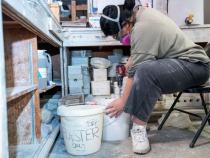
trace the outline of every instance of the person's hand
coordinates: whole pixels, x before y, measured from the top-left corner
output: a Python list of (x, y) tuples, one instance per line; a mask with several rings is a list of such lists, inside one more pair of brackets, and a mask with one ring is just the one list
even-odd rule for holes
[(110, 116), (112, 118), (113, 117), (117, 117), (123, 112), (124, 104), (125, 104), (122, 98), (118, 98), (120, 99), (117, 99), (110, 103), (108, 107), (106, 109), (106, 114)]

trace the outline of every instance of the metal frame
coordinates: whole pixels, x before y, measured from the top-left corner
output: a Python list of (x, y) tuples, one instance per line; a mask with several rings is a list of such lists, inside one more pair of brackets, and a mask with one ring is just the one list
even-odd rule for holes
[[(31, 114), (32, 118), (31, 117), (32, 125), (32, 142), (34, 145), (37, 141), (36, 134), (36, 122), (35, 117), (36, 119), (35, 112), (35, 99), (34, 95), (33, 95), (30, 101), (31, 110)], [(28, 51), (29, 49), (28, 53), (29, 51), (29, 68), (30, 72), (29, 75), (32, 87), (33, 85), (34, 87), (34, 80), (33, 73), (34, 75), (33, 66), (33, 55), (34, 51), (33, 53), (32, 43), (28, 43), (30, 44), (27, 46), (29, 46)]]
[(62, 46), (60, 49), (60, 64), (61, 74), (61, 78), (62, 92), (62, 97), (66, 96), (65, 95), (65, 92), (64, 87), (65, 89), (64, 75), (64, 49)]
[(203, 95), (203, 93), (198, 93), (200, 94), (201, 102), (202, 100), (202, 105), (204, 109), (204, 111), (206, 115), (204, 119), (202, 119), (202, 117), (196, 114), (183, 110), (176, 108), (175, 107), (176, 104), (181, 96), (183, 92), (180, 92), (174, 101), (172, 105), (166, 114), (164, 118), (160, 124), (158, 128), (158, 130), (161, 130), (166, 121), (169, 117), (170, 115), (174, 110), (184, 113), (194, 116), (201, 119), (202, 121), (202, 123), (200, 127), (196, 133), (191, 143), (190, 144), (190, 148), (193, 148), (194, 147), (196, 142), (200, 135), (207, 122), (208, 122), (210, 126), (210, 119), (209, 121), (210, 115), (210, 111), (208, 112), (207, 108)]
[(0, 0), (0, 64), (0, 99), (0, 130), (0, 157), (4, 158), (8, 158), (9, 157), (8, 140), (8, 133), (7, 116), (7, 106), (6, 97), (6, 93), (5, 68), (5, 57), (4, 53), (3, 36), (2, 19), (2, 1)]
[(67, 56), (68, 52), (68, 48), (66, 47), (64, 47), (64, 64), (63, 62), (64, 68), (64, 96), (68, 95), (68, 57), (67, 59), (68, 55)]

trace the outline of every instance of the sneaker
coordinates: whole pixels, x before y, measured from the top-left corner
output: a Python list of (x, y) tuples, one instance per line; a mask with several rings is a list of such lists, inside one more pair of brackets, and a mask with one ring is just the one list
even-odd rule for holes
[(133, 152), (139, 154), (145, 154), (149, 152), (151, 148), (150, 149), (150, 144), (148, 139), (146, 130), (146, 126), (137, 125), (133, 125), (133, 128), (131, 130), (132, 143), (133, 147)]

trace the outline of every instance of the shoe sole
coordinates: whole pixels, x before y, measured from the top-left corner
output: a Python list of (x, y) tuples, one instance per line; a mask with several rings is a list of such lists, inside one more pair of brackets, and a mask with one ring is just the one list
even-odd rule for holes
[(136, 152), (134, 152), (135, 154), (140, 155), (144, 155), (148, 154), (151, 150), (151, 144), (150, 147), (148, 151), (142, 153)]

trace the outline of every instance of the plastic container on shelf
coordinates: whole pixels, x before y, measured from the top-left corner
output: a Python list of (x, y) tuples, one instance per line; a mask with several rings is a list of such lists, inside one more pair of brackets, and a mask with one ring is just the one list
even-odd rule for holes
[(46, 54), (46, 50), (38, 50), (38, 71), (39, 85), (39, 89), (44, 89), (51, 83), (53, 79), (52, 72), (52, 61), (51, 57), (47, 52)]
[(53, 68), (52, 67), (52, 59), (50, 55), (51, 54), (49, 54), (45, 52), (45, 56), (46, 54), (48, 61), (48, 65), (47, 63), (48, 67), (47, 73), (48, 75), (48, 82), (49, 84), (52, 80), (53, 82), (53, 77), (52, 72)]
[(48, 74), (48, 59), (45, 53), (46, 50), (38, 50), (38, 75), (39, 85), (39, 89), (43, 89), (47, 88)]

